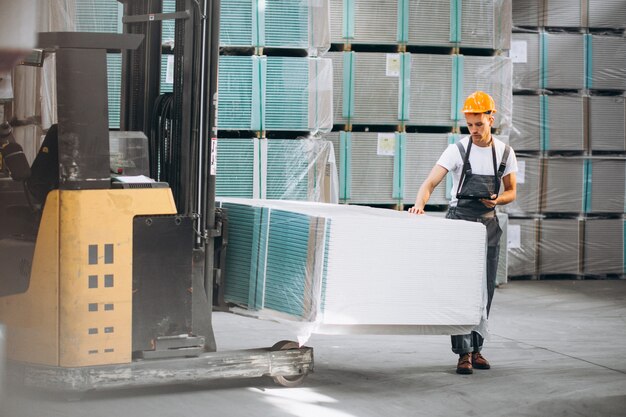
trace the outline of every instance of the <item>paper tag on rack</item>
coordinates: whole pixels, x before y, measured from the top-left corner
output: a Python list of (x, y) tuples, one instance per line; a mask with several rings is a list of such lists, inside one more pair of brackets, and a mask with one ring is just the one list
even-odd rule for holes
[(395, 156), (395, 140), (396, 136), (395, 133), (379, 133), (378, 138), (377, 155), (382, 156)]
[(217, 165), (217, 145), (218, 139), (216, 138), (212, 138), (211, 141), (211, 154), (210, 169), (210, 173), (211, 177), (216, 175)]
[(513, 63), (527, 63), (528, 59), (527, 52), (528, 48), (527, 47), (527, 41), (516, 40), (518, 41), (511, 41), (510, 57)]
[(525, 181), (525, 161), (519, 161), (518, 159), (518, 171), (516, 175), (516, 182), (522, 185)]
[(400, 77), (400, 54), (396, 53), (390, 53), (386, 55), (386, 76), (391, 77)]
[(513, 225), (509, 224), (507, 228), (507, 241), (508, 249), (521, 249), (521, 225)]

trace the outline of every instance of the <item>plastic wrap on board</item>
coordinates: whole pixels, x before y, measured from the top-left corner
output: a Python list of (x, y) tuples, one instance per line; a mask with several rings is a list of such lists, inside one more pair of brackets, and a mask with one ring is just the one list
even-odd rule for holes
[(542, 141), (542, 150), (547, 151), (586, 151), (588, 140), (584, 122), (586, 114), (586, 98), (576, 95), (560, 95), (558, 96), (541, 96), (543, 121), (542, 119), (543, 130), (541, 135)]
[(305, 49), (312, 56), (320, 56), (330, 48), (330, 23), (329, 0), (226, 0), (221, 2), (220, 25), (220, 47), (260, 47), (294, 49)]
[(588, 11), (588, 26), (591, 28), (605, 28), (626, 29), (626, 3), (622, 0), (587, 0), (589, 4)]
[(454, 71), (458, 66), (458, 55), (412, 54), (411, 59), (410, 82), (410, 99), (407, 125), (446, 126), (454, 125), (455, 115), (452, 111), (456, 104), (457, 95), (453, 89), (453, 79), (456, 79)]
[(540, 229), (538, 246), (539, 252), (539, 261), (538, 274), (547, 275), (571, 274), (578, 275), (582, 273), (582, 251), (583, 229), (584, 221), (581, 217), (572, 219), (543, 219), (539, 221)]
[(338, 202), (338, 182), (334, 151), (331, 142), (313, 138), (305, 139), (268, 139), (246, 138), (227, 138), (218, 140), (217, 156), (216, 196), (221, 197), (232, 197), (334, 202)]
[(616, 90), (621, 91), (626, 90), (626, 37), (613, 35), (586, 35), (587, 39), (587, 72), (588, 70), (587, 88), (591, 89), (612, 90)]
[(233, 56), (221, 55), (219, 65), (219, 80), (218, 87), (219, 97), (217, 126), (221, 130), (261, 130), (321, 132), (330, 131), (333, 124), (333, 93), (332, 88), (333, 80), (332, 61), (324, 58), (313, 58), (266, 56)]
[(599, 218), (586, 218), (584, 228), (584, 273), (587, 275), (603, 275), (616, 274), (622, 276), (626, 273), (624, 260), (626, 255), (624, 239), (626, 238), (624, 218), (607, 219)]
[(626, 109), (626, 98), (622, 96), (591, 96), (589, 99), (589, 133), (590, 149), (593, 151), (601, 151), (622, 152), (626, 151)]
[(398, 201), (394, 196), (394, 163), (397, 159), (395, 143), (398, 135), (394, 133), (352, 132), (347, 135), (348, 146), (347, 158), (350, 158), (349, 165), (350, 169), (347, 173), (348, 191), (347, 201), (352, 203), (371, 204), (391, 204)]
[[(405, 151), (406, 153), (404, 165), (404, 189), (403, 200), (404, 204), (414, 204), (417, 194), (419, 188), (447, 147), (451, 139), (448, 134), (424, 133), (409, 133), (406, 138)], [(431, 194), (428, 204), (435, 205), (441, 205), (448, 204), (449, 200), (449, 191), (446, 186), (446, 181), (443, 181)]]
[(405, 72), (403, 67), (410, 54), (351, 52), (343, 52), (343, 66), (344, 70), (343, 89), (343, 116), (350, 119), (353, 124), (382, 125), (396, 125), (402, 119), (403, 95)]
[(523, 219), (510, 217), (507, 231), (508, 239), (508, 277), (536, 275), (537, 273), (538, 237), (539, 219)]
[(512, 62), (509, 57), (499, 56), (488, 57), (472, 56), (461, 56), (463, 62), (462, 85), (458, 91), (457, 110), (461, 108), (466, 97), (476, 90), (481, 90), (490, 94), (495, 100), (497, 111), (495, 118), (494, 127), (500, 129), (502, 134), (508, 135), (512, 124), (512, 108), (513, 104), (512, 87)]
[(512, 19), (514, 27), (536, 27), (543, 26), (543, 0), (523, 0), (525, 1), (514, 0), (512, 3)]
[[(499, 245), (500, 243), (498, 262), (496, 277), (496, 285), (506, 284), (508, 281), (508, 257), (509, 259), (508, 250), (508, 234), (509, 216), (505, 213), (503, 213), (498, 210), (496, 214), (498, 218), (499, 225), (503, 233), (500, 238)], [(427, 211), (425, 214), (429, 216), (433, 216), (439, 218), (445, 218), (447, 211)]]
[(544, 159), (544, 164), (542, 194), (542, 213), (573, 213), (620, 214), (624, 213), (626, 162), (624, 157), (610, 157), (553, 157)]
[(225, 300), (232, 304), (231, 311), (264, 319), (281, 320), (293, 324), (301, 344), (312, 333), (355, 334), (463, 334), (485, 322), (486, 289), (485, 280), (486, 233), (482, 224), (434, 218), (390, 210), (355, 206), (297, 202), (224, 199), (217, 203), (227, 210), (230, 232), (225, 274)]
[(540, 199), (542, 179), (542, 160), (535, 156), (529, 156), (521, 154), (516, 154), (518, 165), (518, 171), (516, 175), (517, 189), (516, 200), (506, 205), (500, 207), (501, 211), (512, 216), (525, 216), (537, 214), (540, 210)]
[(626, 158), (622, 156), (608, 157), (594, 157), (586, 159), (586, 179), (587, 187), (585, 191), (585, 212), (595, 214), (621, 214), (626, 212), (624, 204), (626, 197)]
[(497, 49), (508, 49), (510, 42), (511, 24), (511, 0), (468, 0), (449, 2), (437, 0), (385, 0), (381, 1), (355, 0), (350, 2), (338, 0), (331, 0), (331, 30), (333, 43), (343, 43), (389, 45), (400, 43), (406, 43), (411, 46), (438, 46), (442, 47), (457, 46), (472, 48)]
[(612, 28), (619, 29), (626, 28), (626, 4), (621, 0), (518, 0), (513, 2), (513, 25), (523, 27), (536, 27), (540, 26), (557, 27), (582, 28), (586, 27), (595, 28)]
[(540, 33), (513, 33), (511, 55), (513, 62), (513, 88), (519, 90), (557, 89), (578, 90), (585, 88), (586, 59), (585, 54), (585, 36), (579, 33), (557, 32), (544, 32)]
[(351, 1), (341, 0), (331, 0), (331, 25), (333, 26), (331, 39), (333, 43), (342, 43), (388, 45), (394, 45), (398, 43), (398, 0), (380, 0), (373, 2), (369, 0), (355, 0)]
[(543, 129), (541, 124), (542, 96), (532, 95), (513, 95), (512, 126), (510, 136), (510, 144), (517, 153), (526, 151), (535, 152), (541, 151), (541, 137)]
[(544, 213), (571, 213), (575, 214), (584, 212), (584, 205), (585, 201), (584, 197), (586, 184), (585, 165), (585, 161), (583, 158), (571, 157), (553, 157), (543, 159), (544, 168), (543, 173), (541, 197), (541, 211)]

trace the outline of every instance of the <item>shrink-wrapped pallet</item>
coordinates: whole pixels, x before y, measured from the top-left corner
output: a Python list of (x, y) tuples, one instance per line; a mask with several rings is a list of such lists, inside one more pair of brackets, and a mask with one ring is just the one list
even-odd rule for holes
[(583, 228), (583, 220), (579, 218), (567, 219), (555, 219), (551, 218), (541, 220), (538, 246), (539, 250), (539, 264), (538, 273), (541, 275), (558, 275), (569, 274), (578, 275), (582, 273), (582, 250)]
[(613, 274), (621, 276), (626, 273), (624, 260), (626, 255), (624, 240), (626, 236), (623, 218), (606, 219), (598, 218), (587, 218), (585, 221), (584, 240), (584, 273), (588, 275), (599, 275), (603, 276)]
[(220, 47), (262, 47), (288, 49), (302, 49), (308, 51), (311, 56), (320, 56), (330, 48), (330, 21), (329, 0), (225, 0), (220, 3)]
[(525, 276), (533, 276), (537, 274), (537, 254), (538, 224), (539, 220), (535, 219), (531, 219), (509, 218), (509, 222), (507, 231), (508, 237), (508, 277)]
[(219, 99), (217, 125), (220, 130), (264, 130), (321, 132), (330, 130), (333, 124), (332, 85), (333, 81), (332, 63), (329, 59), (321, 58), (282, 57), (276, 56), (234, 56), (222, 55), (219, 61), (219, 81), (218, 85)]
[[(235, 197), (337, 202), (337, 177), (333, 147), (330, 142), (316, 139), (268, 139), (246, 138), (226, 138), (218, 140), (217, 155), (216, 195), (220, 197)], [(326, 174), (327, 166), (330, 170), (328, 177)], [(325, 192), (327, 187), (330, 195)]]
[(591, 96), (589, 99), (589, 123), (590, 147), (592, 151), (599, 151), (622, 152), (626, 151), (626, 99), (622, 96)]
[(354, 206), (274, 201), (228, 199), (217, 203), (227, 210), (230, 232), (225, 274), (225, 299), (234, 305), (230, 310), (255, 317), (302, 323), (302, 338), (313, 332), (341, 334), (462, 334), (476, 328), (485, 318), (485, 278), (486, 234), (484, 226), (478, 223), (413, 215), (405, 212)]

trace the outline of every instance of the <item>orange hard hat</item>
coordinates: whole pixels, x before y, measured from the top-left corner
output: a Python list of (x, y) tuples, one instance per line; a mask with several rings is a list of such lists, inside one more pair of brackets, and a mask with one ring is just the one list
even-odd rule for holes
[(494, 99), (488, 94), (482, 91), (476, 91), (468, 96), (464, 104), (462, 111), (464, 113), (496, 113), (496, 108)]

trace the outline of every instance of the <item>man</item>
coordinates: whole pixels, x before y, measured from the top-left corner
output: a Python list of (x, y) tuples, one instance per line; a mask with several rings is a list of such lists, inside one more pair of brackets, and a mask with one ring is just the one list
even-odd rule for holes
[[(453, 185), (447, 218), (481, 222), (486, 226), (488, 240), (487, 263), (487, 286), (488, 292), (487, 315), (494, 295), (499, 249), (499, 240), (502, 233), (495, 215), (495, 206), (511, 203), (516, 197), (516, 183), (517, 161), (513, 150), (491, 134), (491, 129), (496, 111), (494, 99), (485, 92), (476, 91), (466, 99), (463, 110), (470, 136), (462, 138), (459, 143), (449, 146), (443, 153), (420, 188), (414, 205), (408, 211), (415, 214), (424, 214), (424, 208), (432, 192), (448, 172), (452, 173)], [(451, 337), (452, 349), (459, 357), (456, 372), (462, 374), (472, 374), (474, 369), (490, 369), (490, 364), (481, 354), (484, 339), (478, 332), (464, 335), (455, 335)], [(504, 184), (504, 191), (500, 193), (500, 183)]]

